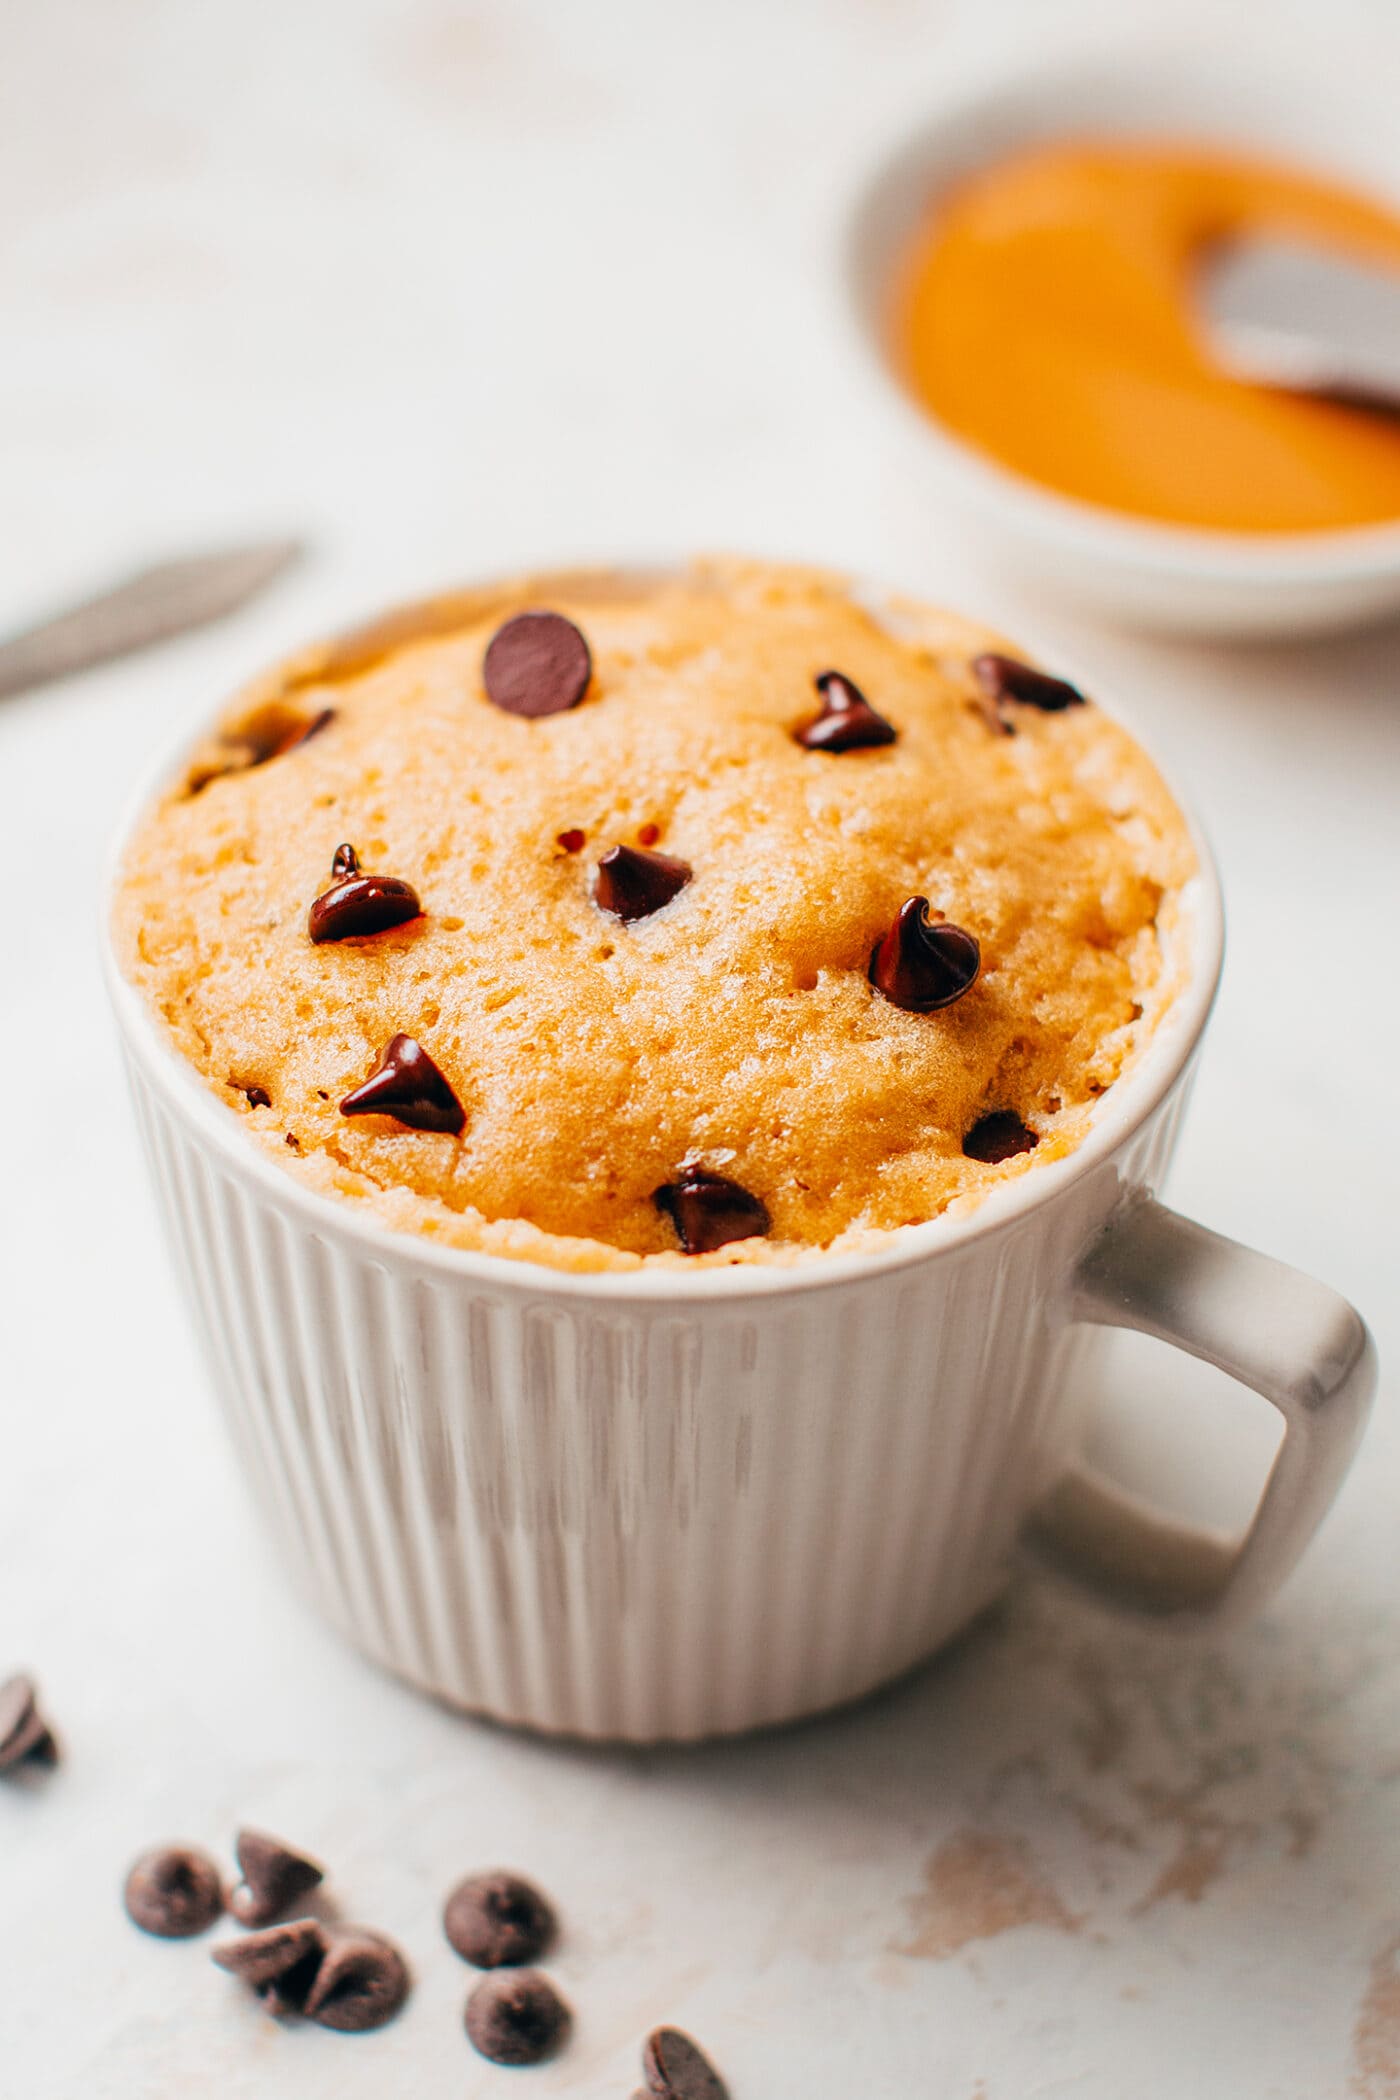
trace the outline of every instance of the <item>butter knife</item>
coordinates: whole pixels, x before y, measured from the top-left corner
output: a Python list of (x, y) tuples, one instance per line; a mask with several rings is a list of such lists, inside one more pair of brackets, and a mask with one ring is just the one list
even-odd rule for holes
[(52, 616), (0, 643), (0, 698), (28, 690), (210, 623), (243, 607), (293, 564), (302, 552), (301, 542), (280, 539), (176, 560), (149, 567), (104, 592)]
[(1335, 401), (1395, 414), (1400, 411), (1400, 269), (1371, 264), (1283, 237), (1256, 237), (1225, 245), (1206, 262), (1200, 287), (1200, 312), (1212, 350), (1230, 373), (1254, 383), (1317, 394)]

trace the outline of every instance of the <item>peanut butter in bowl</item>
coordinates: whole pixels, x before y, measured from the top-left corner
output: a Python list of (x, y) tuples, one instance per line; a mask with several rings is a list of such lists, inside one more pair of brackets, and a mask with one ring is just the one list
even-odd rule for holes
[(1011, 151), (953, 182), (933, 198), (894, 278), (889, 321), (892, 359), (916, 400), (951, 434), (1016, 475), (1076, 501), (1154, 523), (1235, 534), (1314, 534), (1400, 522), (1400, 421), (1326, 399), (1244, 382), (1218, 366), (1197, 321), (1193, 285), (1214, 246), (1256, 235), (1283, 235), (1400, 270), (1400, 214), (1339, 182), (1222, 146), (1076, 135)]

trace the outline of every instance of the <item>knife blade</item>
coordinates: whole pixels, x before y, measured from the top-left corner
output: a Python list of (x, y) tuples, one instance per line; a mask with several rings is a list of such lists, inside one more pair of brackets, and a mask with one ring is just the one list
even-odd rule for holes
[(296, 561), (303, 551), (301, 542), (286, 539), (230, 548), (162, 563), (144, 569), (107, 590), (58, 613), (0, 643), (0, 697), (16, 694), (138, 650), (211, 622), (242, 608)]
[(1312, 393), (1337, 401), (1400, 413), (1400, 271), (1320, 250), (1289, 238), (1256, 236), (1225, 245), (1207, 260), (1200, 282), (1200, 311), (1212, 349), (1229, 372), (1253, 383)]

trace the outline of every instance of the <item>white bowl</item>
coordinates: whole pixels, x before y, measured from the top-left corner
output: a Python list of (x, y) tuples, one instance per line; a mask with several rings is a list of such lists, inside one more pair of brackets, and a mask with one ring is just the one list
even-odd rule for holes
[(996, 464), (942, 426), (908, 392), (889, 355), (888, 308), (893, 273), (938, 192), (955, 178), (1027, 144), (1079, 132), (1110, 138), (1196, 140), (1262, 152), (1346, 180), (1400, 206), (1400, 155), (1393, 118), (1349, 88), (1335, 95), (1313, 78), (1281, 75), (1238, 57), (1136, 52), (956, 89), (865, 181), (845, 232), (845, 278), (862, 343), (894, 408), (902, 468), (923, 474), (932, 503), (953, 504), (990, 553), (1038, 584), (1116, 621), (1199, 633), (1261, 635), (1325, 631), (1400, 612), (1400, 524), (1287, 535), (1239, 534), (1152, 524), (1059, 495)]

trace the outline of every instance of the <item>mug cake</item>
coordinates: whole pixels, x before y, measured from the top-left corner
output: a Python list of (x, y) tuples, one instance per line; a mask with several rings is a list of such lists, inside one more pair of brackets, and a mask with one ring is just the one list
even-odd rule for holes
[(800, 1261), (879, 1245), (1073, 1150), (1098, 1101), (1137, 1060), (1180, 982), (1173, 933), (1196, 859), (1185, 822), (1148, 757), (1085, 693), (981, 627), (812, 569), (716, 559), (673, 573), (531, 578), (425, 606), (283, 665), (243, 694), (137, 825), (120, 874), (113, 929), (122, 966), (182, 1054), (289, 1175), (388, 1226), (448, 1245), (575, 1270)]

